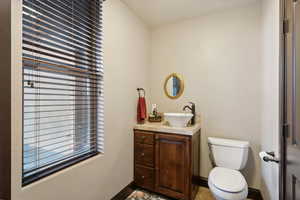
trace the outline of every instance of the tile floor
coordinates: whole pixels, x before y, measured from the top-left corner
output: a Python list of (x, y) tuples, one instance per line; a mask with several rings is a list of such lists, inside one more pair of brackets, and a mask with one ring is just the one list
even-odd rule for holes
[[(203, 187), (199, 187), (199, 190), (197, 195), (195, 199), (196, 200), (215, 200), (213, 196), (209, 190), (208, 188)], [(249, 200), (253, 200), (251, 199), (246, 199)]]
[[(167, 198), (166, 197), (162, 197), (155, 194), (150, 193), (142, 190), (136, 190), (129, 196), (128, 196), (126, 200), (171, 200)], [(210, 192), (208, 188), (203, 187), (199, 187), (199, 190), (197, 195), (196, 196), (195, 200), (215, 200), (213, 196)]]
[(209, 189), (204, 187), (199, 187), (198, 193), (197, 194), (195, 200), (214, 200), (214, 198)]

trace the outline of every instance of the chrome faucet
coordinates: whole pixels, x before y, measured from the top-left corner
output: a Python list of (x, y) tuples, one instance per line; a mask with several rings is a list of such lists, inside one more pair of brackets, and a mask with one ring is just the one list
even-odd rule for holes
[(195, 103), (191, 102), (188, 103), (192, 105), (190, 106), (186, 105), (185, 107), (184, 105), (183, 111), (187, 111), (185, 110), (188, 109), (192, 112), (193, 116), (191, 120), (191, 125), (194, 125), (195, 123), (196, 112), (195, 107)]

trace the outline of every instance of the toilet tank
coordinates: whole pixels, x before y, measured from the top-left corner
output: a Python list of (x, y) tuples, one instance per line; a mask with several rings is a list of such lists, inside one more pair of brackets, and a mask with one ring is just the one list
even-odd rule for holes
[(208, 139), (208, 143), (212, 157), (213, 160), (217, 167), (222, 167), (236, 170), (240, 170), (244, 168), (247, 162), (248, 158), (249, 142), (245, 141), (234, 140), (218, 138), (210, 137)]

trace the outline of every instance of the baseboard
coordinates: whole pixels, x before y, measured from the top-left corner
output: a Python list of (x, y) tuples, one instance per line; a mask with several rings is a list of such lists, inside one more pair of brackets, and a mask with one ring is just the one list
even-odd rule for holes
[[(252, 188), (249, 187), (248, 190), (248, 198), (255, 200), (263, 200), (262, 194), (261, 194), (260, 190)], [(193, 183), (200, 186), (204, 187), (208, 187), (208, 179), (204, 177), (196, 176), (194, 177), (193, 178)]]
[(256, 200), (263, 200), (262, 194), (261, 194), (260, 190), (253, 188), (248, 188), (248, 198)]
[(193, 184), (195, 184), (203, 187), (207, 187), (208, 189), (208, 179), (204, 177), (197, 176), (193, 176), (193, 180), (192, 178)]
[(117, 194), (110, 200), (124, 200), (136, 189), (136, 185), (135, 187), (134, 182), (132, 182), (129, 184)]

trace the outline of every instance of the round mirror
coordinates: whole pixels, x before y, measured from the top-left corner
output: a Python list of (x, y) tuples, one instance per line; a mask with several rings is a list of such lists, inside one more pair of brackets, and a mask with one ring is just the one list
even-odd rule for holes
[(164, 88), (165, 93), (168, 97), (172, 99), (176, 99), (180, 97), (182, 94), (184, 90), (184, 85), (183, 80), (180, 75), (176, 73), (172, 73), (167, 77), (165, 81)]

